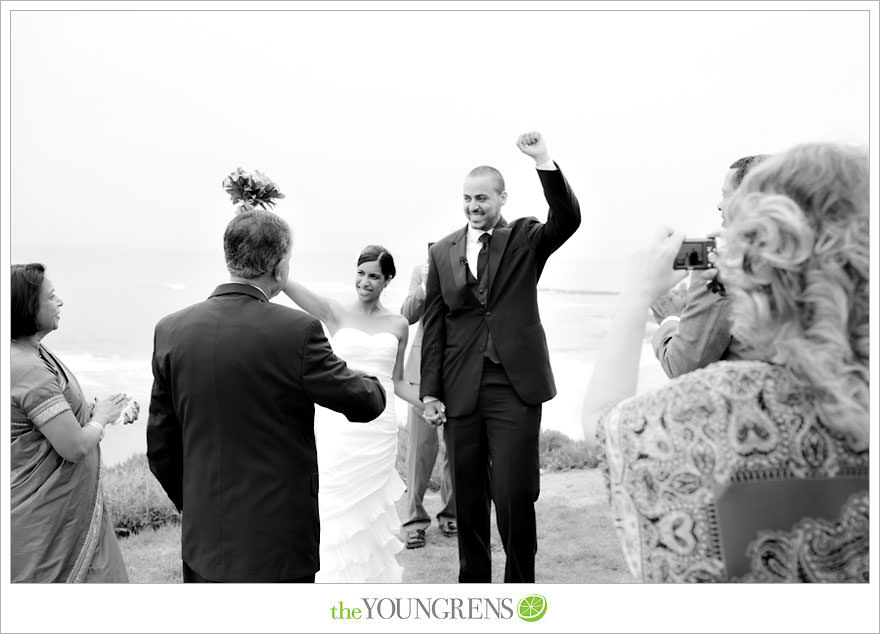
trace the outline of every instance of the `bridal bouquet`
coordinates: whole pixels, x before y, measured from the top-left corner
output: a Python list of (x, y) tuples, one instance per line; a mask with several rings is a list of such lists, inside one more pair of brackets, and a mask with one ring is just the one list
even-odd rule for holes
[(231, 197), (233, 204), (241, 203), (238, 211), (247, 211), (260, 206), (265, 210), (276, 205), (275, 199), (281, 199), (285, 197), (278, 189), (275, 183), (259, 171), (247, 172), (238, 168), (223, 180), (223, 188)]

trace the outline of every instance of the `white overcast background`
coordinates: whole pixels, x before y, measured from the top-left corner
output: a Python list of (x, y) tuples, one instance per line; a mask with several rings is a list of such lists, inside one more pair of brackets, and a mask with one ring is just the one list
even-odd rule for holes
[[(620, 262), (660, 223), (697, 235), (717, 228), (721, 180), (728, 164), (742, 155), (777, 152), (800, 142), (830, 140), (869, 143), (872, 59), (876, 60), (876, 3), (493, 3), (229, 3), (3, 2), (3, 264), (19, 250), (79, 245), (84, 249), (125, 245), (148, 257), (168, 249), (217, 249), (232, 208), (219, 183), (235, 167), (262, 170), (288, 195), (277, 209), (292, 222), (298, 248), (356, 253), (368, 235), (393, 249), (421, 252), (422, 245), (464, 224), (460, 202), (462, 177), (472, 166), (487, 163), (502, 169), (510, 192), (505, 216), (544, 215), (546, 209), (531, 160), (514, 147), (518, 133), (540, 130), (581, 201), (584, 224), (554, 260), (555, 270), (581, 275), (586, 261)], [(83, 591), (8, 587), (8, 559), (3, 557), (4, 621), (22, 630), (58, 627), (84, 631), (189, 629), (282, 631), (329, 628), (329, 620), (308, 607), (367, 596), (479, 595), (464, 587), (238, 589), (102, 588)], [(811, 616), (801, 627), (838, 628), (842, 615), (813, 613), (831, 590), (809, 595), (730, 588), (709, 594), (655, 587), (545, 587), (550, 603), (546, 627), (562, 631), (689, 631), (680, 619), (698, 617), (692, 627), (703, 631), (750, 622), (751, 601), (790, 601), (804, 608), (759, 621), (770, 632)], [(845, 591), (845, 614), (877, 605), (860, 589)], [(418, 624), (427, 630), (473, 627), (450, 622)], [(521, 597), (528, 590), (497, 587), (492, 595)], [(414, 624), (382, 622), (386, 630), (410, 631)], [(583, 622), (549, 619), (556, 614), (583, 614)], [(199, 608), (179, 613), (164, 606), (175, 602)], [(4, 519), (8, 517), (8, 489), (3, 485)]]
[(233, 168), (259, 169), (275, 180), (287, 197), (277, 209), (291, 221), (299, 247), (309, 249), (332, 232), (334, 249), (355, 254), (367, 236), (379, 236), (393, 251), (422, 245), (464, 224), (459, 197), (465, 172), (484, 162), (499, 167), (508, 179), (508, 218), (546, 213), (533, 162), (514, 147), (518, 133), (540, 130), (581, 201), (584, 223), (558, 257), (572, 261), (624, 255), (657, 224), (669, 224), (695, 236), (717, 227), (721, 181), (728, 165), (742, 155), (775, 152), (806, 140), (868, 141), (868, 22), (866, 12), (778, 11), (388, 11), (100, 11), (16, 12), (12, 15), (11, 60), (12, 153), (11, 226), (14, 245), (119, 244), (160, 252), (164, 248), (216, 248), (233, 208), (219, 183)]

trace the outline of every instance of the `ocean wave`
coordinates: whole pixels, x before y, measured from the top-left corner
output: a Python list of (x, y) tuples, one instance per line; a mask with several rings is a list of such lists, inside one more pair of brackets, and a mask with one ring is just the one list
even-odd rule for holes
[(117, 356), (107, 356), (84, 352), (67, 351), (56, 349), (54, 351), (68, 368), (72, 371), (78, 382), (89, 397), (102, 396), (116, 392), (123, 392), (133, 396), (142, 404), (149, 398), (152, 382), (152, 371), (149, 359), (124, 358)]
[(581, 289), (559, 288), (549, 287), (551, 288), (538, 288), (539, 292), (566, 295), (606, 295), (613, 296), (617, 295), (621, 292), (616, 289), (611, 290), (605, 289)]
[[(110, 356), (91, 353), (60, 350), (55, 350), (66, 365), (74, 369), (87, 372), (108, 371), (135, 371), (144, 369), (144, 362), (140, 360), (123, 358), (115, 355)], [(149, 370), (149, 364), (145, 369)]]

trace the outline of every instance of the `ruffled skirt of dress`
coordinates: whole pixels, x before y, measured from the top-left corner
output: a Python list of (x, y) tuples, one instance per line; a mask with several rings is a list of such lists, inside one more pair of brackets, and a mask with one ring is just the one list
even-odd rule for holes
[(337, 413), (323, 409), (316, 413), (316, 437), (318, 448), (319, 477), (320, 543), (320, 570), (316, 575), (316, 583), (397, 583), (401, 581), (403, 570), (394, 556), (404, 548), (399, 538), (401, 523), (394, 505), (406, 488), (395, 468), (397, 449), (397, 423), (393, 409), (389, 407), (378, 420), (368, 423), (351, 423)]

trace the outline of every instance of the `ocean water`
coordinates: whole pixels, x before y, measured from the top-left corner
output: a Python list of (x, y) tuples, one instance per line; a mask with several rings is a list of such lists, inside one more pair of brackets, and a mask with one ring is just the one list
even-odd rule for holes
[[(145, 431), (152, 378), (150, 363), (154, 325), (162, 316), (206, 298), (217, 284), (228, 280), (221, 252), (113, 249), (12, 247), (12, 263), (39, 261), (47, 266), (47, 275), (64, 302), (60, 328), (45, 338), (44, 343), (59, 355), (77, 377), (87, 397), (101, 397), (116, 392), (130, 393), (141, 405), (141, 415), (133, 425), (109, 429), (102, 444), (105, 464), (112, 465), (146, 449)], [(617, 294), (603, 289), (575, 288), (565, 282), (576, 277), (559, 268), (543, 278), (539, 287), (539, 302), (559, 395), (544, 405), (542, 428), (559, 430), (573, 438), (582, 438), (580, 412), (586, 387), (614, 308)], [(294, 252), (291, 274), (315, 291), (346, 302), (352, 299), (356, 257), (347, 254)], [(411, 270), (420, 263), (420, 254), (397, 255), (398, 276), (383, 294), (383, 304), (397, 312), (407, 292)], [(653, 327), (648, 323), (643, 350), (639, 391), (659, 385), (665, 380), (648, 344)], [(407, 404), (397, 399), (398, 415), (405, 418)], [(272, 301), (294, 306), (283, 294)], [(602, 279), (602, 271), (593, 271), (595, 278)]]

